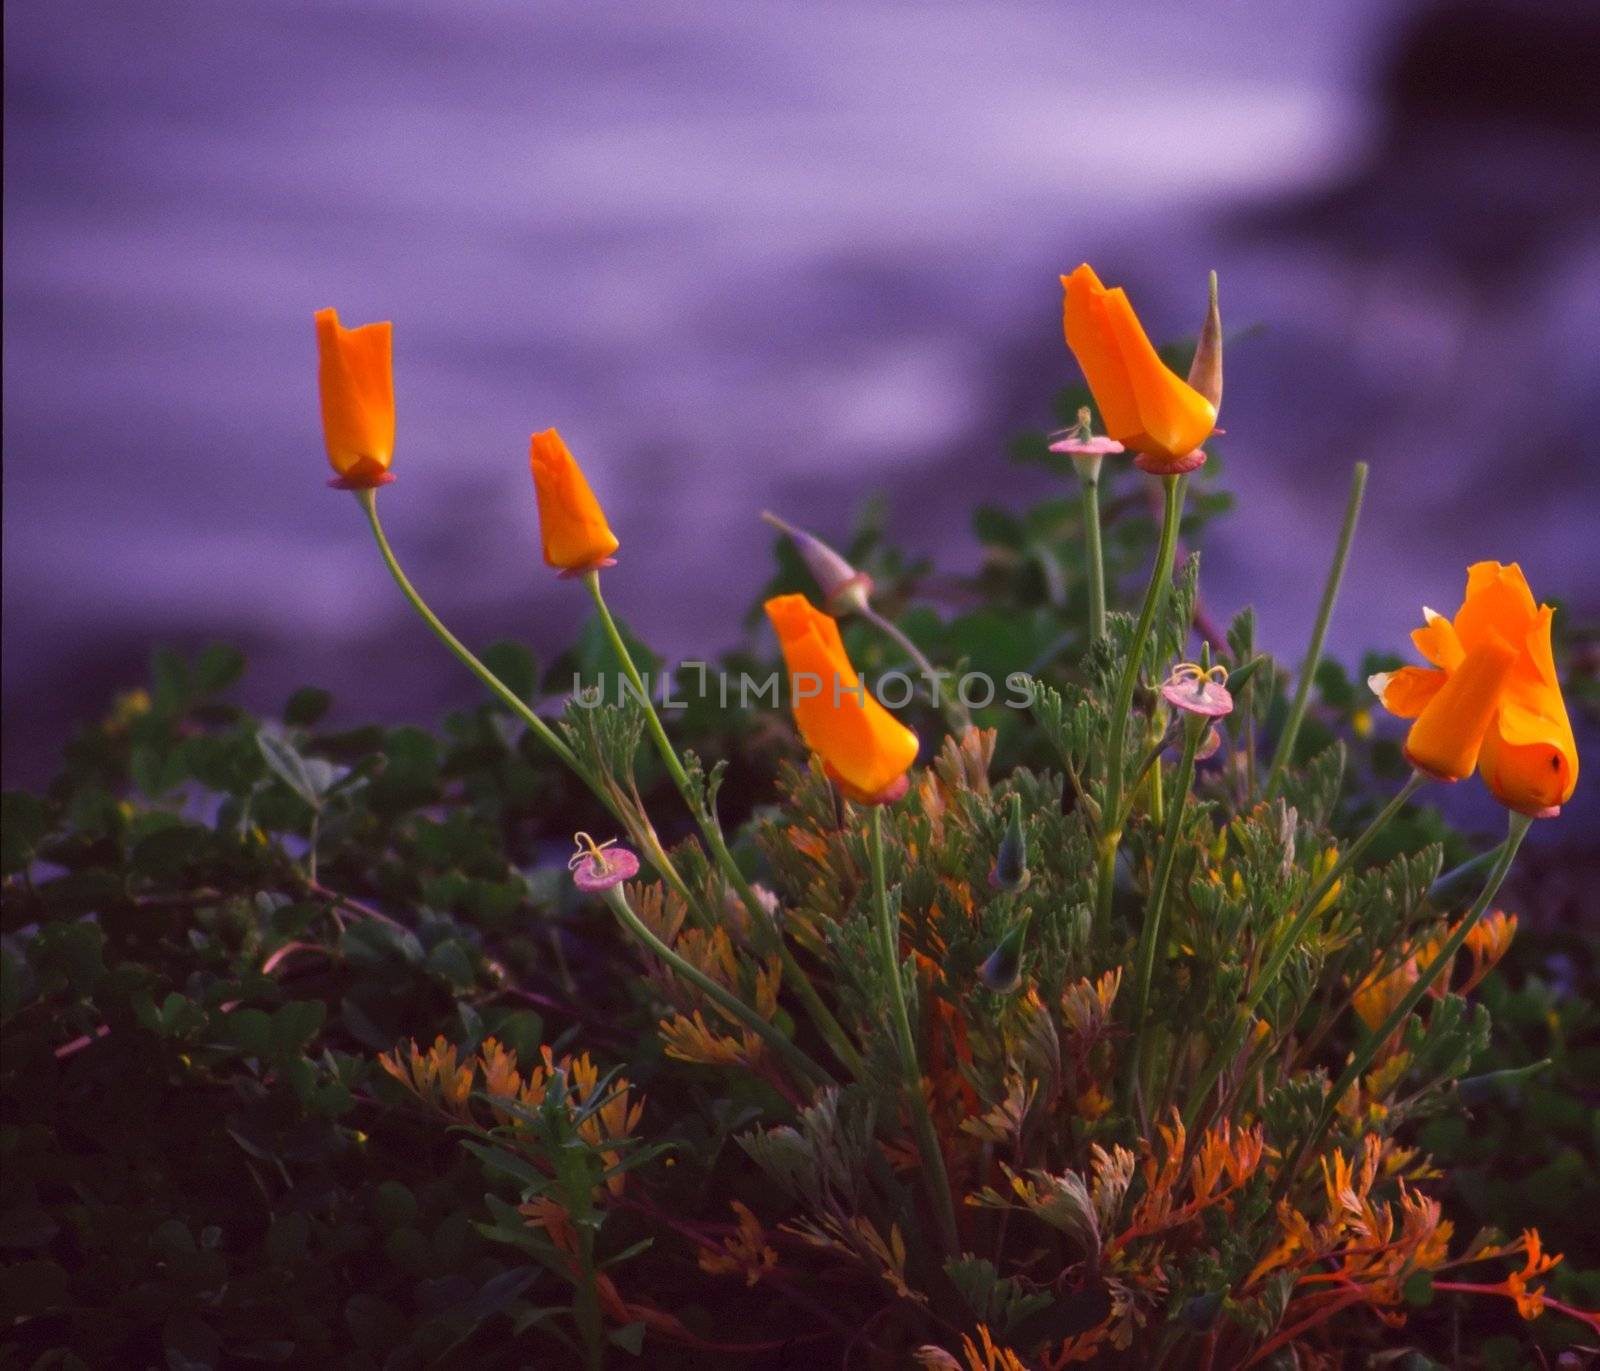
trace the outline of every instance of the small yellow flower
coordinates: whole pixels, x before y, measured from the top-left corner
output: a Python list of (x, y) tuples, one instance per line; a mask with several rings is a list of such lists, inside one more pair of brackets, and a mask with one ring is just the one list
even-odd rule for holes
[(1355, 1010), (1370, 1031), (1376, 1032), (1416, 983), (1419, 973), (1416, 956), (1407, 958), (1399, 967), (1377, 979), (1369, 978), (1360, 984), (1354, 994), (1353, 1003)]

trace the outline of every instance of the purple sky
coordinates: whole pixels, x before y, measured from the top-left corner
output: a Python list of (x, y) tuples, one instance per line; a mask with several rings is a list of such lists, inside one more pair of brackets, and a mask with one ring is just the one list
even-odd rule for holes
[(864, 496), (888, 491), (895, 534), (957, 567), (973, 560), (964, 509), (1007, 494), (1006, 437), (1047, 421), (1050, 394), (1074, 373), (1060, 339), (1057, 273), (1086, 258), (1126, 285), (1157, 336), (1194, 330), (1207, 267), (1219, 268), (1228, 325), (1260, 325), (1229, 354), (1226, 455), (1239, 509), (1206, 547), (1206, 594), (1222, 614), (1254, 601), (1270, 647), (1299, 653), (1354, 459), (1374, 464), (1367, 511), (1332, 647), (1401, 646), (1423, 603), (1453, 610), (1470, 559), (1521, 559), (1538, 593), (1596, 612), (1594, 434), (1600, 430), (1600, 255), (1594, 151), (1534, 118), (1397, 117), (1370, 93), (1408, 7), (1376, 0), (1321, 5), (879, 0), (856, 4), (388, 3), (58, 0), (7, 9), (4, 656), (6, 767), (34, 770), (68, 719), (136, 675), (151, 639), (229, 636), (253, 649), (252, 699), (269, 705), (302, 679), (339, 687), (352, 713), (429, 714), (473, 689), (408, 619), (347, 498), (326, 490), (314, 389), (313, 309), (395, 320), (400, 482), (382, 496), (391, 536), (435, 607), (473, 639), (510, 632), (558, 647), (581, 617), (579, 598), (539, 566), (525, 444), (530, 430), (557, 424), (584, 463), (624, 543), (613, 603), (669, 653), (724, 647), (769, 566), (762, 506), (841, 534)]

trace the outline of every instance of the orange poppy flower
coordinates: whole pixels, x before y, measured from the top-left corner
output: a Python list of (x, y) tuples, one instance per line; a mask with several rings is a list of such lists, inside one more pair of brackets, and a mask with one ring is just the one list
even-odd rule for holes
[(1145, 456), (1144, 468), (1167, 473), (1192, 469), (1204, 459), (1197, 451), (1216, 426), (1217, 411), (1212, 401), (1165, 366), (1147, 336), (1122, 288), (1107, 290), (1087, 263), (1061, 279), (1064, 290), (1063, 318), (1066, 341), (1080, 366), (1101, 413), (1108, 436)]
[(864, 803), (882, 802), (904, 793), (906, 773), (918, 754), (918, 739), (867, 692), (850, 663), (834, 619), (814, 608), (802, 594), (787, 594), (767, 600), (764, 607), (778, 637), (791, 680), (793, 713), (804, 742), (821, 757), (828, 775), (848, 797)]
[(392, 460), (395, 432), (391, 344), (392, 326), (388, 321), (347, 329), (340, 325), (336, 310), (328, 307), (314, 314), (319, 357), (319, 392), (327, 456), (337, 476), (330, 484), (346, 489), (372, 488), (394, 480), (388, 470)]
[(535, 487), (545, 562), (570, 576), (615, 563), (611, 556), (620, 545), (582, 472), (558, 432), (553, 428), (531, 435), (530, 460)]
[(1552, 607), (1536, 604), (1519, 565), (1484, 561), (1469, 568), (1465, 600), (1453, 621), (1425, 608), (1426, 624), (1411, 637), (1432, 668), (1409, 667), (1371, 677), (1369, 683), (1392, 713), (1415, 720), (1406, 742), (1406, 756), (1417, 767), (1441, 779), (1458, 780), (1478, 769), (1494, 797), (1511, 809), (1541, 817), (1553, 816), (1572, 794), (1578, 774), (1578, 753), (1556, 673), (1551, 646)]

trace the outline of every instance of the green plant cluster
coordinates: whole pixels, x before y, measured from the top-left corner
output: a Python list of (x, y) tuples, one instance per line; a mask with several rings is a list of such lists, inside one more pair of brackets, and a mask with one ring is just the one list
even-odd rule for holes
[[(0, 1367), (255, 1366), (783, 1365), (815, 1355), (887, 1366), (981, 1326), (1030, 1359), (1104, 1324), (1120, 1299), (1136, 1300), (1156, 1353), (1178, 1366), (1224, 1326), (1264, 1341), (1291, 1295), (1281, 1281), (1248, 1281), (1279, 1197), (1254, 1173), (1170, 1244), (1119, 1268), (1096, 1150), (1157, 1166), (1122, 1183), (1135, 1215), (1173, 1153), (1157, 1130), (1184, 1115), (1191, 1147), (1231, 1109), (1289, 1140), (1315, 1126), (1320, 1092), (1361, 1037), (1329, 968), (1380, 964), (1404, 937), (1468, 903), (1482, 865), (1440, 885), (1474, 850), (1425, 805), (1408, 806), (1383, 832), (1254, 1017), (1302, 1069), (1250, 1058), (1222, 1097), (1184, 1088), (1226, 1047), (1242, 987), (1341, 842), (1375, 815), (1408, 771), (1340, 668), (1324, 661), (1281, 797), (1265, 804), (1251, 766), (1289, 713), (1285, 673), (1257, 652), (1252, 617), (1209, 626), (1190, 569), (1146, 644), (1115, 614), (1109, 641), (1087, 649), (1079, 502), (977, 513), (984, 563), (973, 579), (943, 582), (887, 545), (869, 515), (847, 550), (878, 582), (876, 601), (933, 660), (1034, 678), (1034, 709), (978, 711), (979, 732), (943, 745), (915, 795), (882, 815), (881, 852), (799, 753), (779, 715), (692, 704), (670, 721), (707, 809), (718, 805), (742, 874), (784, 911), (784, 929), (861, 1058), (855, 1073), (798, 1001), (771, 993), (768, 1028), (827, 1070), (831, 1083), (804, 1080), (664, 963), (619, 938), (606, 904), (577, 894), (563, 866), (574, 830), (614, 836), (617, 823), (498, 702), (452, 713), (439, 728), (329, 728), (327, 694), (305, 688), (268, 719), (230, 702), (245, 663), (230, 647), (154, 658), (150, 681), (73, 739), (48, 789), (4, 794), (0, 1103)], [(1450, 995), (1406, 1028), (1387, 1132), (1430, 1153), (1459, 1232), (1537, 1226), (1566, 1260), (1545, 1278), (1550, 1296), (1582, 1310), (1600, 1300), (1600, 1254), (1588, 1227), (1600, 1141), (1592, 1091), (1599, 1041), (1592, 948), (1568, 947), (1564, 990), (1523, 940), (1468, 1002)], [(1147, 654), (1150, 678), (1182, 655), (1195, 620), (1238, 689), (1225, 768), (1205, 769), (1187, 808), (1144, 791), (1113, 877), (1111, 921), (1095, 920), (1099, 740), (1121, 725), (1141, 787), (1169, 772), (1147, 698), (1127, 721), (1106, 717), (1120, 660)], [(572, 748), (640, 796), (693, 897), (631, 886), (634, 913), (690, 961), (726, 932), (738, 995), (759, 1007), (778, 954), (700, 843), (626, 707), (568, 713)], [(1507, 1303), (1436, 1292), (1422, 1271), (1406, 1284), (1406, 1331), (1368, 1322), (1351, 1335), (1352, 1356), (1411, 1352), (1414, 1365), (1515, 1366), (1589, 1336), (1556, 1313), (1525, 1325)], [(913, 930), (899, 985), (918, 1037), (939, 1149), (967, 1190), (958, 1250), (943, 1252), (905, 1095), (877, 934), (883, 910)], [(1169, 937), (1154, 960), (1140, 1061), (1120, 1025), (1136, 986), (1100, 994), (1099, 972), (1127, 961), (1172, 814), (1178, 828)], [(514, 643), (491, 646), (483, 660), (526, 703), (616, 666), (594, 620), (545, 673)], [(1106, 562), (1113, 603), (1127, 603), (1156, 543), (1151, 513), (1134, 479), (1108, 489)], [(846, 641), (864, 673), (903, 664), (880, 637), (847, 622)], [(811, 586), (793, 548), (782, 542), (768, 593)], [(1013, 826), (1025, 844), (1027, 880), (992, 881)], [(1204, 487), (1182, 532), (1192, 542), (1227, 498)], [(1040, 1278), (1087, 1254), (1091, 1268), (1067, 1294)], [(1348, 1154), (1366, 1124), (1329, 1120)], [(763, 651), (740, 650), (729, 668), (770, 668)], [(1002, 1156), (1017, 1186), (990, 1184)], [(1011, 969), (990, 965), (1013, 933)], [(1016, 456), (1049, 461), (1034, 438)]]

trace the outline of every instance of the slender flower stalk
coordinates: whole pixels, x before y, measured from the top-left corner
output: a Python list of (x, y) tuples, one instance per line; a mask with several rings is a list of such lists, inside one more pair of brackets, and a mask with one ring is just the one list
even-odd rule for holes
[(705, 810), (663, 726), (644, 682), (605, 602), (597, 570), (589, 570), (583, 577), (596, 607), (604, 631), (642, 707), (655, 746), (674, 783), (711, 850), (715, 862), (744, 905), (756, 927), (776, 946), (781, 958), (785, 981), (801, 1000), (817, 1028), (841, 1062), (858, 1079), (864, 1074), (864, 1063), (845, 1032), (822, 999), (728, 849), (717, 818)]
[(1077, 464), (1085, 534), (1085, 552), (1089, 599), (1089, 636), (1091, 644), (1102, 640), (1106, 633), (1106, 598), (1099, 498), (1099, 463), (1092, 468), (1086, 463)]
[(422, 619), (451, 652), (524, 722), (529, 729), (582, 781), (608, 811), (632, 834), (666, 884), (692, 907), (696, 901), (644, 816), (632, 816), (607, 786), (600, 781), (554, 730), (457, 639), (442, 623), (418, 593), (398, 563), (377, 515), (374, 488), (359, 488), (354, 492), (367, 517), (383, 559), (398, 587)]
[(872, 805), (869, 832), (869, 852), (883, 968), (890, 987), (893, 1026), (902, 1066), (912, 1124), (923, 1172), (945, 1253), (955, 1255), (960, 1245), (948, 1175), (922, 1087), (922, 1079), (902, 981), (897, 921), (888, 901), (882, 833), (882, 806)]
[(1206, 715), (1188, 715), (1185, 720), (1183, 748), (1176, 778), (1174, 792), (1145, 914), (1136, 955), (1137, 981), (1131, 1025), (1134, 1043), (1129, 1076), (1130, 1093), (1139, 1088), (1151, 1033), (1147, 1017), (1154, 963), (1160, 940), (1160, 930), (1178, 846), (1181, 839), (1183, 819), (1194, 777), (1196, 755), (1200, 741), (1210, 724)]
[(1302, 664), (1294, 698), (1275, 751), (1263, 797), (1270, 801), (1276, 793), (1292, 755), (1321, 656), (1327, 629), (1339, 592), (1360, 513), (1368, 471), (1367, 463), (1359, 462), (1354, 465), (1349, 495), (1334, 557), (1328, 573), (1305, 659)]
[(1468, 912), (1382, 1023), (1370, 1033), (1323, 1101), (1316, 1126), (1303, 1138), (1280, 1171), (1274, 1193), (1282, 1194), (1291, 1182), (1302, 1154), (1317, 1148), (1331, 1126), (1340, 1100), (1371, 1066), (1382, 1046), (1399, 1030), (1440, 977), (1444, 975), (1497, 894), (1532, 823), (1534, 817), (1514, 811), (1509, 814), (1508, 833), (1486, 882)]
[(1344, 849), (1339, 859), (1302, 903), (1284, 935), (1278, 939), (1273, 952), (1255, 978), (1250, 991), (1241, 1005), (1233, 1030), (1224, 1049), (1216, 1054), (1201, 1086), (1193, 1091), (1184, 1120), (1186, 1127), (1192, 1128), (1218, 1078), (1242, 1045), (1253, 1014), (1293, 953), (1310, 922), (1353, 864), (1388, 823), (1430, 778), (1420, 771), (1414, 771), (1403, 787), (1356, 839)]
[(947, 690), (942, 678), (946, 673), (938, 673), (932, 663), (903, 630), (864, 600), (856, 610), (858, 615), (905, 652), (928, 681), (937, 683), (937, 702), (949, 727), (959, 737), (973, 726), (969, 709), (956, 692)]
[(1105, 455), (1125, 452), (1125, 445), (1111, 438), (1093, 436), (1091, 415), (1087, 406), (1078, 410), (1077, 424), (1064, 438), (1050, 445), (1050, 450), (1070, 457), (1079, 480), (1085, 535), (1086, 570), (1089, 598), (1091, 643), (1104, 638), (1106, 629), (1106, 602), (1099, 499), (1099, 480)]
[(1107, 826), (1101, 840), (1096, 915), (1102, 926), (1109, 920), (1117, 854), (1122, 830), (1123, 773), (1126, 725), (1149, 633), (1171, 585), (1174, 558), (1186, 482), (1181, 474), (1163, 477), (1164, 499), (1163, 522), (1153, 571), (1111, 707), (1103, 812)]
[(374, 488), (358, 488), (354, 493), (367, 518), (384, 561), (401, 592), (430, 629), (451, 652), (524, 722), (529, 729), (594, 791), (611, 808), (602, 789), (588, 770), (555, 731), (449, 631), (418, 593), (401, 568), (384, 532), (376, 510)]
[(617, 883), (599, 892), (618, 919), (631, 934), (646, 946), (677, 975), (694, 985), (728, 1014), (753, 1031), (784, 1061), (806, 1078), (823, 1085), (836, 1084), (829, 1072), (740, 999), (729, 992), (674, 951), (643, 922), (628, 903), (624, 885)]

